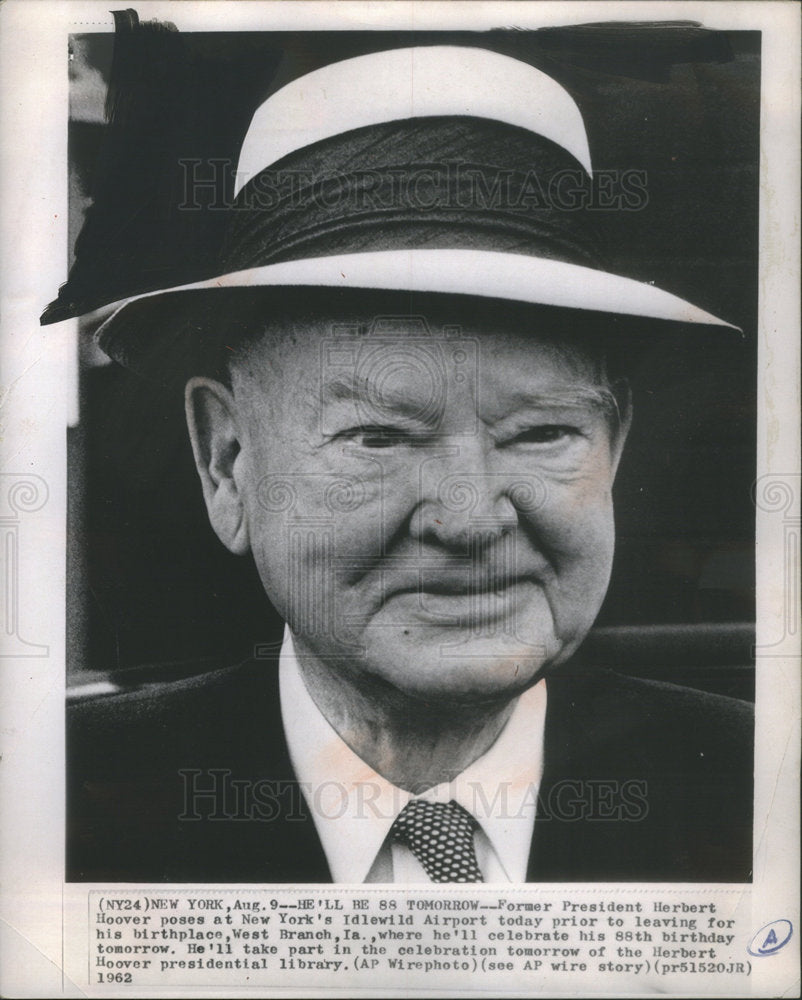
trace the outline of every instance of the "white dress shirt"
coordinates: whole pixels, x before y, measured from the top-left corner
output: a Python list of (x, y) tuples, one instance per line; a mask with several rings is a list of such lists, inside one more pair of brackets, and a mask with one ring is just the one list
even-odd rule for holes
[(387, 835), (397, 815), (412, 797), (434, 802), (456, 801), (475, 818), (479, 826), (474, 838), (478, 864), (486, 882), (524, 882), (534, 826), (537, 795), (542, 773), (546, 699), (544, 680), (522, 694), (501, 733), (488, 751), (453, 779), (416, 796), (390, 783), (363, 761), (343, 741), (317, 707), (307, 689), (298, 664), (290, 631), (286, 628), (279, 662), (281, 711), (291, 761), (320, 838), (334, 882), (431, 883), (431, 879), (407, 845), (388, 841)]

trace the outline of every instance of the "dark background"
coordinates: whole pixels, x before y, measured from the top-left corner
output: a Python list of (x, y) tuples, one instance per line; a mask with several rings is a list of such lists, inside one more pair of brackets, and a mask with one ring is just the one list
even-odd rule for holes
[[(677, 668), (702, 670), (702, 658), (741, 670), (751, 659), (749, 623), (754, 621), (754, 511), (750, 493), (755, 471), (758, 172), (760, 37), (758, 32), (711, 32), (691, 26), (610, 25), (484, 33), (297, 33), (195, 34), (159, 33), (145, 74), (123, 66), (123, 86), (115, 87), (113, 125), (80, 107), (90, 77), (96, 90), (110, 80), (113, 35), (76, 36), (70, 137), (72, 233), (86, 223), (74, 257), (69, 290), (80, 309), (92, 309), (138, 290), (199, 279), (212, 273), (225, 213), (182, 213), (179, 158), (226, 158), (234, 163), (252, 112), (267, 95), (296, 76), (336, 59), (389, 47), (431, 43), (480, 44), (530, 61), (564, 84), (586, 118), (594, 170), (644, 170), (649, 201), (640, 211), (597, 213), (616, 271), (670, 290), (744, 329), (747, 338), (714, 352), (687, 345), (645, 358), (635, 389), (635, 422), (616, 487), (618, 545), (611, 586), (597, 625), (626, 640), (602, 647), (614, 662), (648, 660), (667, 637), (691, 633), (657, 627), (720, 622), (719, 629), (696, 629), (707, 640), (683, 649)], [(164, 676), (237, 660), (261, 642), (275, 641), (280, 624), (268, 605), (250, 560), (229, 556), (209, 529), (183, 424), (182, 398), (101, 360), (90, 345), (98, 314), (82, 321), (82, 419), (70, 432), (68, 667), (76, 683), (116, 671)], [(749, 683), (730, 674), (722, 690), (749, 695)]]

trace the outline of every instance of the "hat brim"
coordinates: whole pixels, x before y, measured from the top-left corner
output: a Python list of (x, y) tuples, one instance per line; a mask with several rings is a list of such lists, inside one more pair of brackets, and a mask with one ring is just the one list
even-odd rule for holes
[[(97, 343), (109, 356), (134, 369), (142, 370), (137, 354), (144, 352), (152, 356), (167, 323), (174, 323), (175, 305), (199, 292), (292, 288), (402, 292), (489, 298), (511, 302), (658, 321), (643, 324), (643, 336), (648, 338), (651, 328), (674, 324), (698, 329), (700, 334), (713, 328), (741, 333), (739, 328), (662, 289), (617, 274), (562, 261), (495, 251), (458, 249), (409, 249), (356, 253), (276, 263), (222, 275), (202, 281), (143, 294), (122, 302), (96, 332)], [(160, 322), (160, 307), (166, 314)]]

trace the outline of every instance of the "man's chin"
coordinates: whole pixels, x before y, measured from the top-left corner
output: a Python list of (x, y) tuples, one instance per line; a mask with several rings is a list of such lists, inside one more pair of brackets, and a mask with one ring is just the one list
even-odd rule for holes
[(516, 697), (539, 680), (550, 663), (559, 657), (561, 646), (553, 636), (528, 642), (510, 638), (466, 636), (439, 637), (414, 635), (414, 630), (405, 630), (401, 636), (396, 636), (391, 646), (386, 639), (378, 644), (383, 650), (369, 643), (368, 658), (374, 661), (374, 671), (398, 690), (412, 698), (428, 702), (437, 701), (444, 705), (504, 701)]

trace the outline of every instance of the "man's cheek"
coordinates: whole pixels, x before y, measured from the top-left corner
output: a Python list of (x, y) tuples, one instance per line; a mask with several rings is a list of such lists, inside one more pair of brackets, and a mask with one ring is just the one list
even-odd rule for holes
[(536, 507), (521, 512), (524, 518), (544, 542), (556, 546), (558, 551), (563, 549), (586, 548), (595, 534), (612, 530), (612, 497), (609, 477), (586, 471), (569, 475), (541, 475), (542, 495)]

